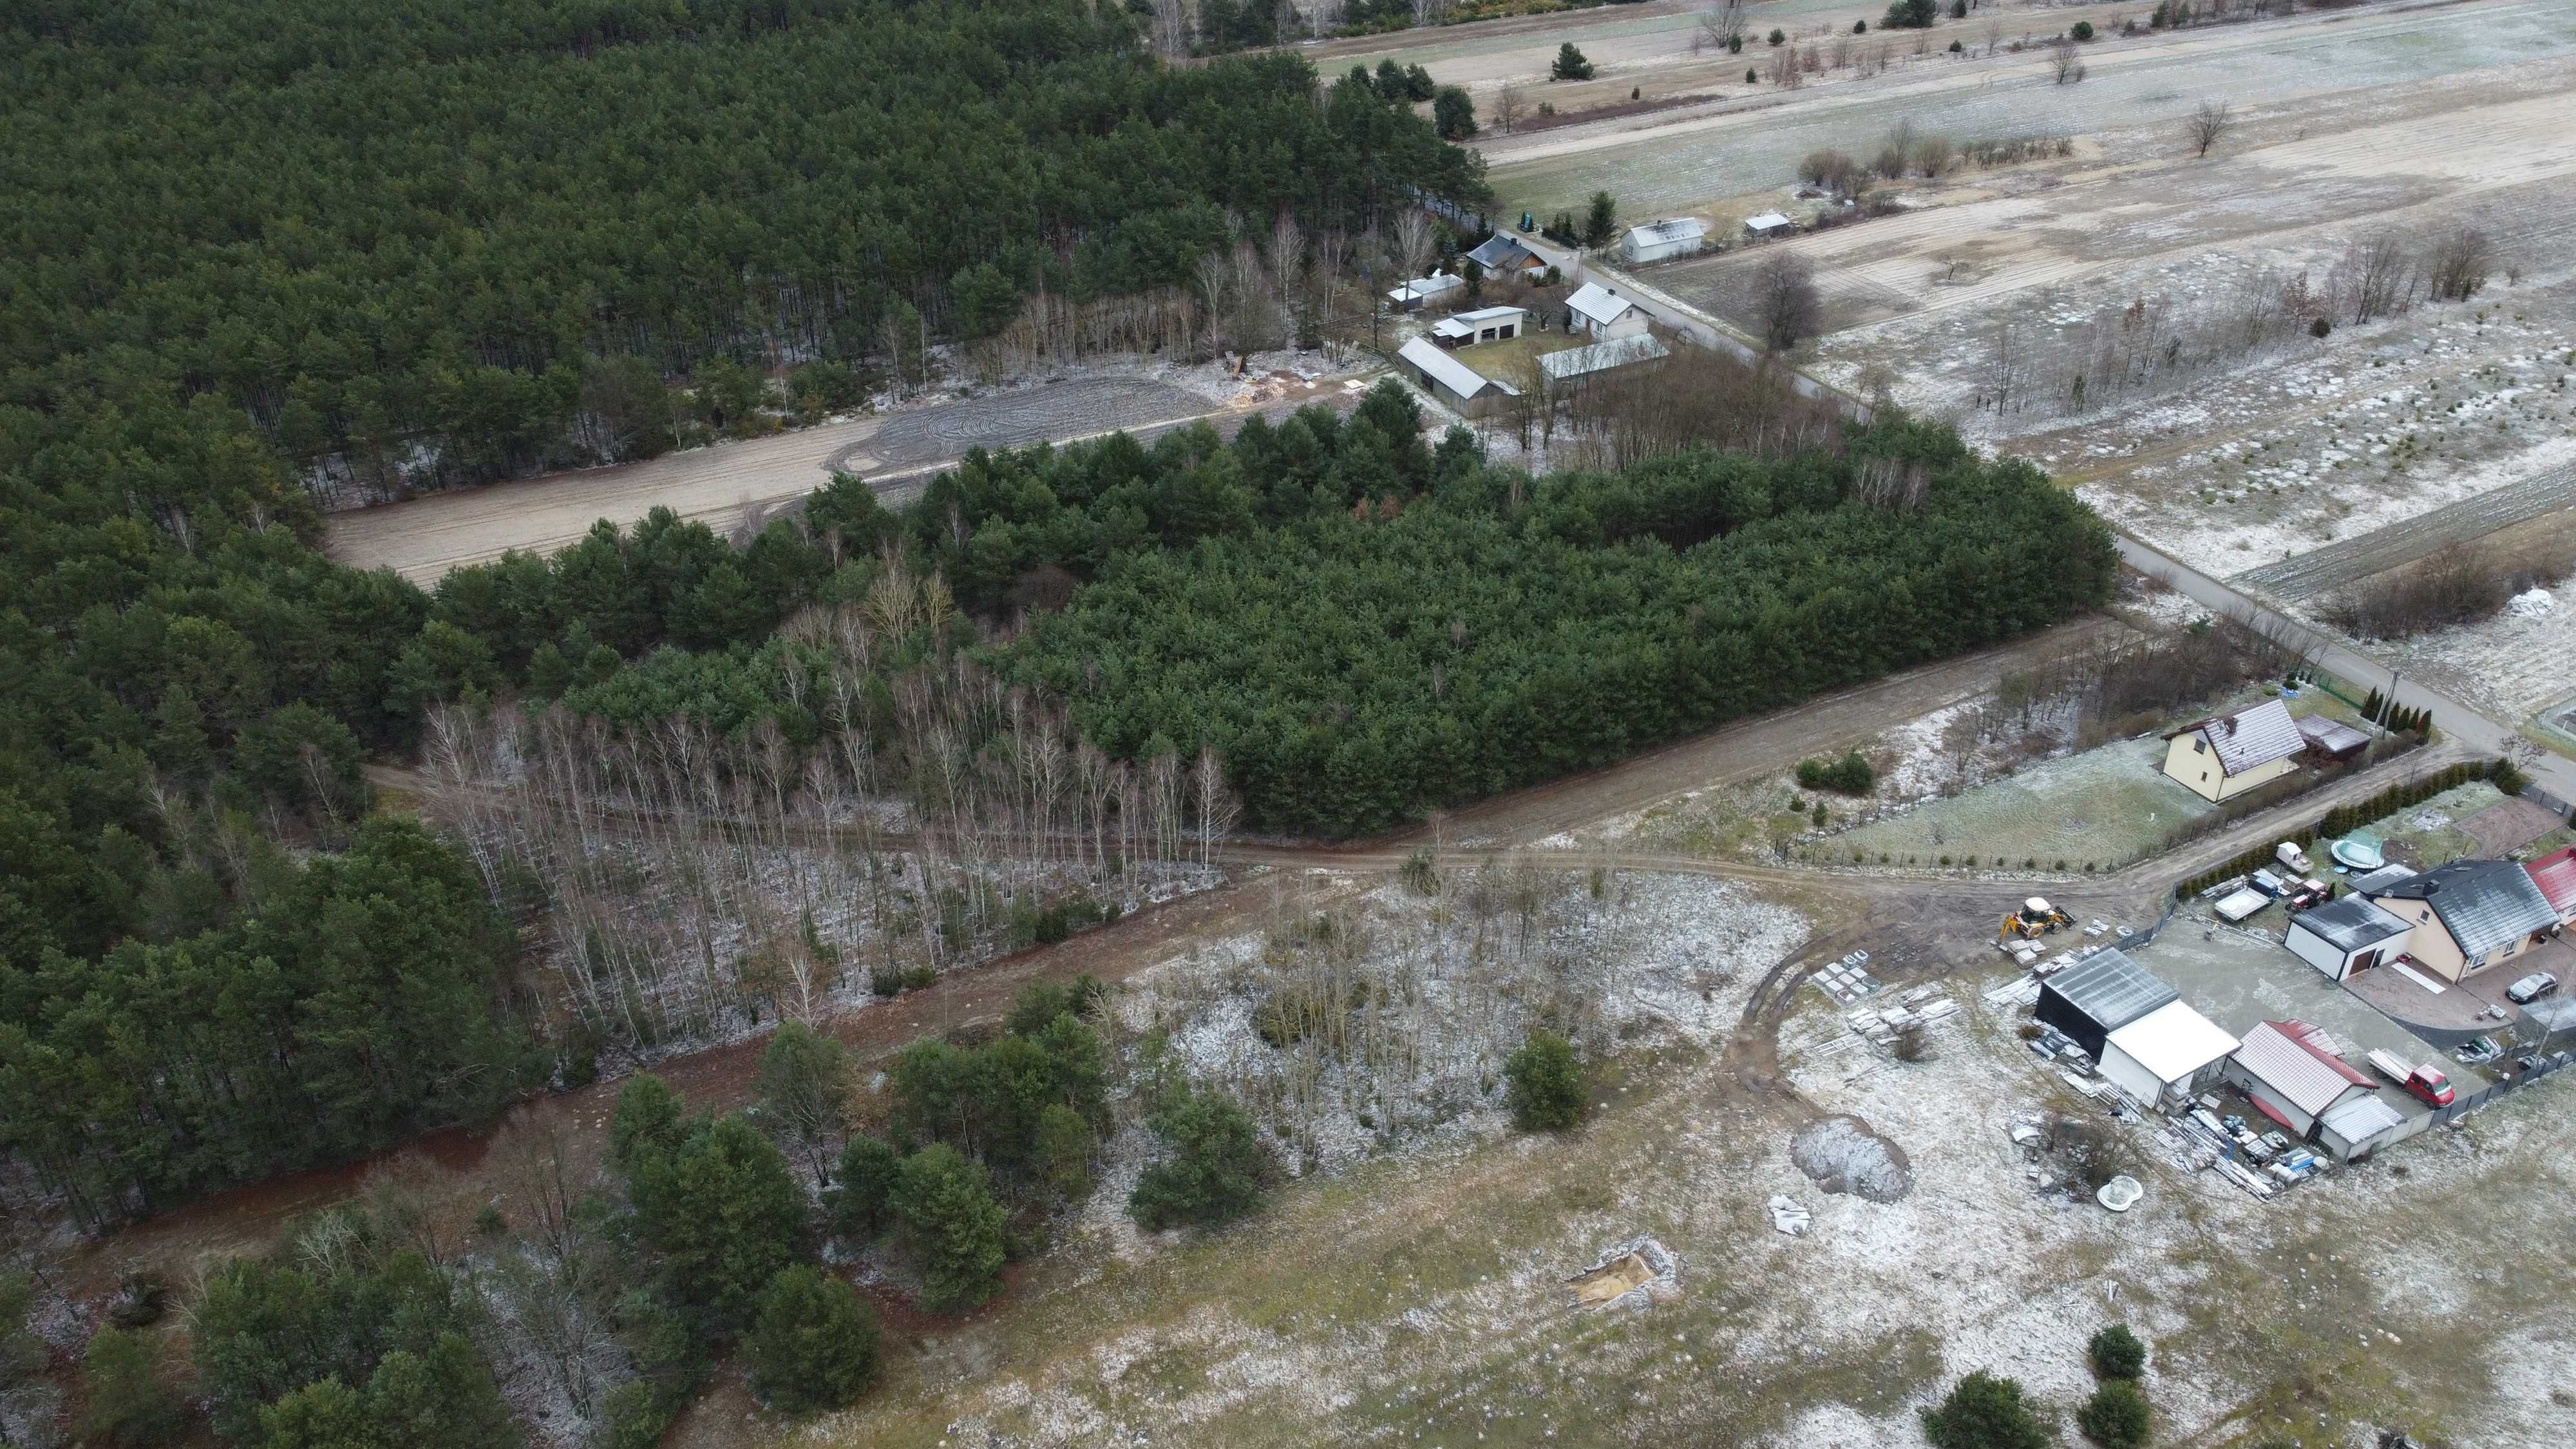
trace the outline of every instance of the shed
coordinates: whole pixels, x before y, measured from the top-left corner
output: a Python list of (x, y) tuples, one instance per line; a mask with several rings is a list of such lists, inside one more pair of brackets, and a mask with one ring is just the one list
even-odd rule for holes
[(1515, 306), (1494, 306), (1458, 313), (1440, 320), (1433, 325), (1431, 336), (1439, 343), (1452, 346), (1512, 339), (1527, 328), (1528, 309)]
[(1490, 276), (1511, 276), (1543, 273), (1550, 264), (1528, 246), (1507, 234), (1497, 233), (1466, 254), (1466, 259), (1475, 261)]
[(1762, 213), (1747, 217), (1743, 223), (1744, 231), (1748, 239), (1758, 241), (1793, 234), (1795, 230), (1795, 222), (1784, 214), (1775, 211)]
[(2150, 1105), (2187, 1099), (2217, 1081), (2226, 1058), (2240, 1046), (2237, 1039), (2178, 998), (2111, 1032), (2098, 1061), (2101, 1074), (2122, 1087), (2136, 1100)]
[(1388, 291), (1387, 298), (1396, 309), (1402, 311), (1417, 310), (1427, 302), (1437, 300), (1464, 286), (1463, 278), (1434, 269), (1430, 276), (1406, 281)]
[(2354, 894), (2293, 916), (2285, 935), (2284, 946), (2333, 980), (2339, 981), (2405, 954), (2413, 928), (2411, 923), (2374, 904), (2365, 896)]
[(2454, 983), (2468, 974), (2513, 960), (2560, 928), (2561, 916), (2523, 865), (2508, 861), (2460, 858), (2368, 892), (2371, 900), (2418, 927), (2411, 936), (2410, 956)]
[(2561, 926), (2576, 925), (2576, 847), (2566, 847), (2527, 863), (2524, 868), (2534, 884), (2556, 913)]
[(2316, 1139), (2338, 1162), (2351, 1162), (2366, 1158), (2377, 1148), (2401, 1137), (2406, 1124), (2406, 1115), (2376, 1094), (2345, 1099), (2319, 1117)]
[(1634, 303), (1601, 284), (1588, 282), (1567, 297), (1565, 324), (1567, 330), (1601, 340), (1638, 335), (1647, 331), (1649, 318)]
[(1621, 239), (1620, 251), (1623, 258), (1632, 263), (1647, 263), (1695, 254), (1704, 248), (1707, 225), (1696, 217), (1655, 220), (1632, 228)]
[(2348, 759), (2364, 751), (2370, 743), (2370, 736), (2361, 730), (2323, 715), (2299, 717), (2295, 722), (2310, 754), (2322, 760), (2337, 761)]
[(2169, 748), (2163, 772), (2212, 802), (2222, 802), (2290, 773), (2307, 743), (2282, 701), (2272, 699), (2233, 714), (2198, 721), (2168, 734)]
[(1426, 338), (1417, 337), (1408, 341), (1399, 351), (1398, 357), (1422, 388), (1446, 406), (1466, 416), (1480, 416), (1492, 409), (1502, 398), (1520, 395), (1507, 383), (1480, 374)]
[(1626, 365), (1663, 358), (1669, 355), (1669, 349), (1650, 334), (1622, 338), (1546, 354), (1539, 359), (1540, 370), (1551, 383), (1560, 383)]
[(2320, 1029), (2302, 1021), (2258, 1023), (2226, 1062), (2224, 1079), (2244, 1089), (2257, 1106), (2304, 1140), (2311, 1140), (2320, 1117), (2348, 1099), (2373, 1094), (2374, 1082), (2325, 1047)]
[(2179, 999), (2175, 991), (2118, 948), (2105, 948), (2044, 980), (2035, 1008), (2036, 1019), (2065, 1033), (2099, 1063), (2111, 1034)]

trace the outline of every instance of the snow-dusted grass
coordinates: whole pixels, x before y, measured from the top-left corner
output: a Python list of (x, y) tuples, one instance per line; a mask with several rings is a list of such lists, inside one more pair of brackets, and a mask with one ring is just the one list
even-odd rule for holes
[[(1920, 1449), (1915, 1411), (1975, 1368), (2018, 1376), (2063, 1427), (2090, 1384), (2082, 1342), (2098, 1326), (2125, 1321), (2148, 1340), (2159, 1443), (2236, 1443), (2278, 1433), (2308, 1448), (2363, 1449), (2375, 1424), (2445, 1432), (2458, 1442), (2532, 1444), (2525, 1427), (2558, 1425), (2551, 1346), (2576, 1274), (2563, 1255), (2533, 1250), (2533, 1215), (2576, 1185), (2563, 1125), (2570, 1087), (2555, 1080), (2270, 1203), (2148, 1156), (2142, 1203), (2122, 1217), (2036, 1190), (2006, 1133), (2018, 1113), (2098, 1114), (2012, 1038), (2021, 1013), (1989, 1014), (1973, 1003), (1992, 975), (1951, 985), (1968, 1009), (1935, 1039), (1931, 1060), (1849, 1075), (1850, 1057), (1792, 1071), (1805, 1108), (1735, 1099), (1685, 1053), (1573, 1135), (1438, 1144), (1288, 1192), (1255, 1223), (1208, 1239), (1158, 1239), (1117, 1269), (1071, 1271), (999, 1321), (950, 1335), (893, 1370), (861, 1408), (817, 1426), (826, 1442), (878, 1446), (1149, 1442), (1167, 1445), (1686, 1443)], [(1909, 1154), (1916, 1190), (1892, 1205), (1817, 1192), (1789, 1160), (1789, 1141), (1807, 1111), (1858, 1115)], [(1651, 1234), (1679, 1258), (1678, 1294), (1641, 1311), (1575, 1312), (1565, 1282), (1636, 1234)], [(1774, 1232), (1764, 1206), (1774, 1193), (1795, 1197), (1814, 1214), (1806, 1236)], [(1812, 1030), (1829, 1009), (1814, 997), (1788, 1029)]]
[(2106, 867), (2123, 863), (2158, 844), (2175, 828), (2216, 808), (2160, 773), (2166, 745), (2160, 738), (2119, 741), (2040, 765), (1957, 796), (1927, 801), (1911, 809), (1838, 835), (1819, 848), (1830, 854), (1861, 850), (1869, 863), (1931, 865), (1974, 858), (1981, 862), (2037, 860), (2044, 870), (2062, 860), (2079, 871), (2088, 863)]
[(1345, 907), (1285, 915), (1264, 932), (1213, 944), (1130, 978), (1115, 1007), (1122, 1031), (1153, 1036), (1189, 1079), (1224, 1086), (1276, 1132), (1293, 1171), (1330, 1171), (1426, 1140), (1473, 1140), (1505, 1125), (1503, 1063), (1537, 1025), (1568, 1035), (1593, 1060), (1668, 1046), (1712, 1047), (1732, 1028), (1755, 981), (1807, 934), (1804, 918), (1725, 882), (1665, 875), (1547, 869), (1526, 863), (1493, 862), (1446, 871), (1434, 896), (1390, 884)]

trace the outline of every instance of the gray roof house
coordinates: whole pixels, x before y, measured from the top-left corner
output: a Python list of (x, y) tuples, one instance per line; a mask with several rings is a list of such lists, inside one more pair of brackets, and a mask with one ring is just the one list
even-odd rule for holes
[(2219, 803), (2289, 773), (2308, 743), (2282, 700), (2271, 699), (2229, 715), (2200, 720), (2169, 733), (2164, 773), (2206, 798)]
[(1544, 272), (1550, 263), (1515, 238), (1503, 233), (1497, 233), (1466, 254), (1465, 258), (1477, 262), (1489, 276), (1513, 276), (1524, 272), (1535, 273)]
[(2515, 958), (2559, 928), (2558, 914), (2520, 863), (2461, 858), (2374, 890), (2369, 897), (2384, 909), (2418, 927), (2411, 936), (2410, 955), (2450, 981)]
[(1405, 342), (1397, 357), (1416, 382), (1439, 402), (1464, 416), (1482, 416), (1505, 398), (1519, 396), (1518, 390), (1504, 381), (1485, 377), (1427, 338), (1417, 337)]
[(1620, 250), (1624, 259), (1632, 263), (1646, 263), (1695, 254), (1704, 248), (1708, 227), (1698, 218), (1684, 217), (1653, 221), (1631, 228), (1621, 239)]
[(1604, 340), (1641, 334), (1648, 330), (1648, 317), (1632, 301), (1597, 283), (1587, 282), (1567, 298), (1565, 324), (1568, 331)]

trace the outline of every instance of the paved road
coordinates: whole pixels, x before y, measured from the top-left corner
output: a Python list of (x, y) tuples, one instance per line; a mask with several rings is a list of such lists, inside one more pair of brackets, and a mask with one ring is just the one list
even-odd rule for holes
[[(2159, 578), (2214, 611), (2243, 622), (2299, 651), (2328, 671), (2361, 687), (2391, 691), (2403, 706), (2430, 710), (2436, 727), (2479, 755), (2502, 755), (2525, 743), (2512, 722), (2498, 722), (2393, 671), (2390, 667), (2264, 605), (2228, 584), (2202, 575), (2133, 538), (2121, 534), (2117, 540), (2124, 561), (2142, 573)], [(2522, 767), (2550, 793), (2562, 800), (2576, 800), (2576, 762), (2545, 753), (2524, 761)]]
[(2234, 575), (2229, 582), (2255, 588), (2282, 600), (2306, 599), (2384, 570), (2416, 561), (2452, 542), (2477, 538), (2549, 512), (2576, 504), (2576, 465), (2570, 465), (2374, 530)]

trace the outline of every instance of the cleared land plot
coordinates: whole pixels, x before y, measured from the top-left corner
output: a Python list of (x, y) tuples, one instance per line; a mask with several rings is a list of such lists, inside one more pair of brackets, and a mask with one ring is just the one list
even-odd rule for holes
[(1924, 78), (1825, 88), (1817, 100), (1602, 134), (1489, 145), (1495, 187), (1504, 213), (1578, 208), (1594, 189), (1608, 188), (1631, 215), (1681, 212), (1709, 200), (1780, 187), (1793, 181), (1798, 158), (1823, 146), (1862, 152), (1898, 121), (1960, 140), (2077, 133), (2155, 122), (2172, 131), (2163, 149), (2180, 146), (2179, 120), (2205, 97), (2252, 107), (2323, 92), (2368, 90), (2576, 51), (2576, 38), (2557, 7), (2532, 0), (2498, 0), (2431, 12), (2372, 11), (2335, 18), (2221, 27), (2098, 48), (2088, 59), (2093, 74), (2078, 88), (2056, 86), (2041, 56), (2028, 55), (1975, 63), (1936, 58)]
[[(1047, 389), (996, 395), (905, 413), (699, 449), (645, 462), (506, 483), (332, 515), (325, 526), (329, 553), (361, 568), (389, 567), (414, 582), (429, 586), (454, 568), (489, 561), (512, 549), (547, 554), (577, 542), (599, 518), (627, 526), (658, 506), (726, 531), (750, 512), (795, 502), (825, 483), (835, 469), (867, 475), (890, 504), (915, 495), (936, 468), (976, 444), (991, 447), (1069, 441), (1122, 426), (1148, 444), (1170, 430), (1205, 418), (1230, 435), (1255, 409), (1217, 409), (1206, 399), (1163, 384), (1119, 381), (1108, 394), (1070, 382), (1080, 406), (1046, 401)], [(1335, 379), (1256, 410), (1274, 422), (1317, 402), (1348, 412), (1364, 395)], [(904, 422), (896, 447), (906, 458), (923, 459), (943, 436), (957, 441), (953, 452), (891, 467), (877, 455), (879, 437)], [(1097, 422), (1103, 407), (1120, 417), (1161, 410), (1163, 421), (1145, 424)], [(967, 410), (955, 420), (928, 420), (953, 408)], [(1186, 411), (1176, 413), (1168, 393), (1189, 399)]]
[(1930, 801), (1898, 815), (1857, 827), (1824, 843), (1826, 851), (1864, 851), (1872, 864), (1883, 854), (1894, 864), (1932, 865), (1971, 858), (1982, 862), (2038, 860), (2044, 870), (2063, 860), (2076, 870), (2090, 864), (2106, 868), (2125, 862), (2158, 845), (2177, 828), (2217, 809), (2160, 772), (2166, 748), (2162, 739), (2125, 740), (2050, 762), (1957, 796)]

